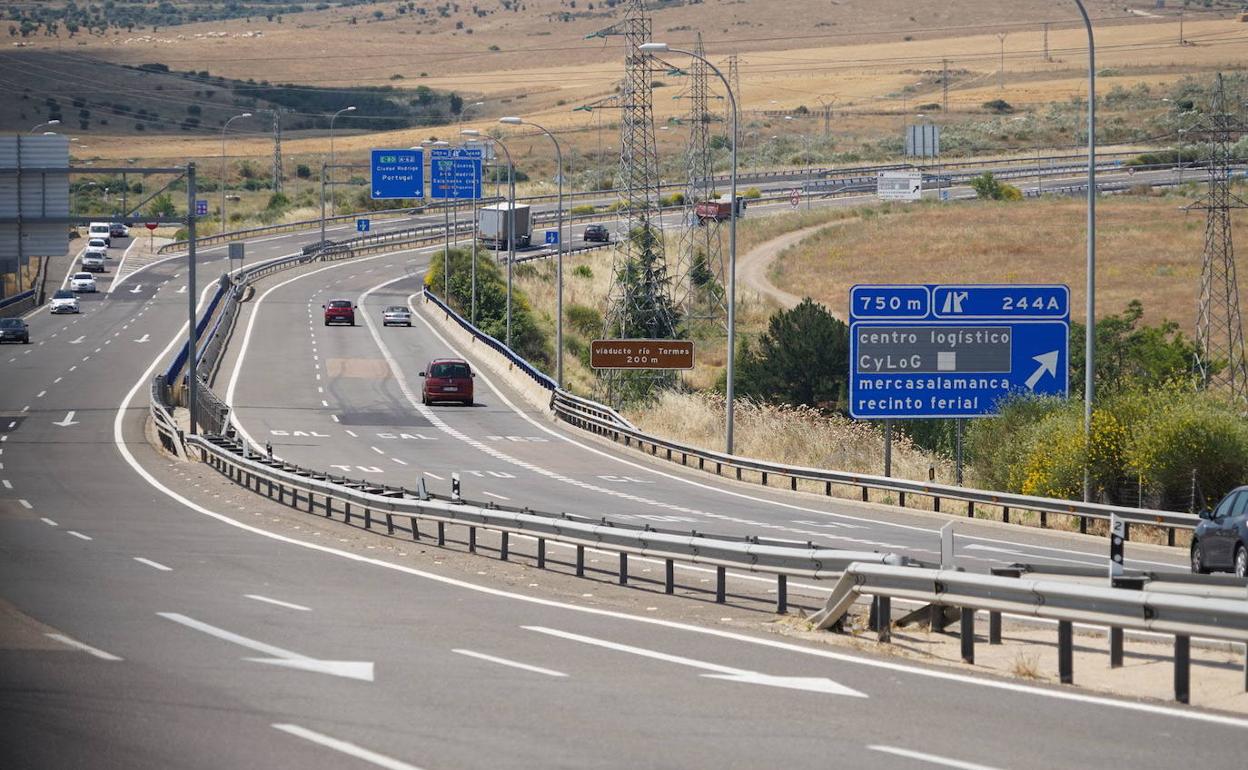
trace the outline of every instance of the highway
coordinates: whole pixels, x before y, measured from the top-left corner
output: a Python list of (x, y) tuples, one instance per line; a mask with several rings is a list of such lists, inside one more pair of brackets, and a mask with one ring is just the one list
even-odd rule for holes
[[(0, 349), (0, 587), (0, 713), (4, 767), (386, 767), (390, 768), (565, 767), (887, 767), (1076, 768), (1105, 765), (1168, 769), (1198, 759), (1203, 768), (1241, 767), (1248, 721), (1211, 712), (995, 679), (743, 629), (725, 618), (759, 611), (661, 595), (413, 543), (318, 520), (238, 489), (201, 466), (179, 464), (153, 450), (144, 432), (149, 379), (175, 350), (186, 313), (185, 262), (176, 259), (148, 266), (115, 292), (85, 298), (81, 317), (31, 316), (32, 345)], [(555, 424), (492, 374), (478, 377), (477, 407), (421, 408), (416, 397), (422, 364), (453, 349), (418, 313), (413, 329), (380, 327), (380, 306), (411, 301), (428, 258), (427, 249), (302, 268), (265, 278), (241, 315), (215, 388), (233, 403), (240, 427), (290, 460), (410, 484), (421, 475), (442, 492), (452, 471), (464, 474), (466, 497), (720, 532), (757, 534), (931, 556), (943, 517), (738, 485), (644, 460)], [(1103, 564), (1104, 540), (986, 523), (959, 522), (959, 562), (971, 567), (1030, 559)], [(330, 296), (357, 300), (364, 322), (356, 327), (322, 327), (318, 307)], [(248, 261), (295, 252), (307, 233), (249, 244)], [(1128, 564), (1183, 565), (1183, 554), (1130, 544)], [(222, 248), (202, 252), (201, 285), (225, 268)]]

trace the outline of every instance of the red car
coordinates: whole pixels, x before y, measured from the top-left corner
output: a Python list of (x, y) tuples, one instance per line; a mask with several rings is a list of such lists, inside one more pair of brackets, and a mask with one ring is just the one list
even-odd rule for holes
[(422, 391), (422, 403), (426, 405), (441, 401), (459, 402), (469, 406), (473, 405), (473, 380), (475, 376), (467, 362), (460, 358), (434, 359), (420, 375), (424, 380)]
[(324, 310), (324, 325), (328, 326), (332, 323), (346, 323), (352, 326), (355, 326), (355, 311), (356, 307), (350, 300), (331, 300), (327, 304), (322, 306)]

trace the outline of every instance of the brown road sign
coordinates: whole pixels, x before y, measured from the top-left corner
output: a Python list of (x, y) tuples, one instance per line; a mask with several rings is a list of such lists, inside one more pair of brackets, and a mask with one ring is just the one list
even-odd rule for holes
[(692, 369), (694, 365), (694, 346), (692, 341), (670, 340), (624, 339), (620, 340), (594, 340), (591, 344), (590, 364), (593, 369)]

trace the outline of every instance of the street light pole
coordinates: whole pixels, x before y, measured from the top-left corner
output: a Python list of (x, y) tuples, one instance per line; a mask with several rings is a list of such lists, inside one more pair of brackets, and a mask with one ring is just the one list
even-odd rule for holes
[(739, 203), (737, 193), (739, 114), (735, 95), (728, 80), (719, 68), (704, 57), (692, 51), (671, 48), (667, 43), (643, 43), (638, 47), (641, 52), (650, 54), (666, 52), (683, 54), (702, 61), (723, 83), (728, 97), (732, 116), (732, 129), (730, 190), (731, 214), (729, 221), (728, 331), (725, 429), (726, 433), (726, 452), (732, 455), (734, 440), (735, 360), (736, 270), (736, 222), (739, 215)]
[(330, 146), (330, 160), (329, 164), (330, 180), (330, 196), (333, 197), (333, 188), (334, 184), (333, 177), (333, 170), (335, 166), (334, 135), (334, 123), (337, 117), (345, 112), (351, 112), (356, 110), (356, 106), (352, 105), (339, 110), (332, 115), (330, 122), (329, 130)]
[(54, 119), (41, 123), (37, 124), (28, 131), (29, 134), (33, 134), (39, 129), (46, 126), (58, 125), (62, 122), (58, 119)]
[(245, 113), (234, 116), (228, 119), (223, 126), (222, 130), (221, 149), (221, 174), (219, 183), (221, 190), (220, 218), (221, 220), (221, 232), (225, 232), (226, 228), (226, 155), (225, 149), (226, 139), (226, 132), (231, 122), (237, 119), (241, 119), (251, 117), (251, 113)]
[[(1096, 200), (1096, 137), (1095, 43), (1092, 24), (1082, 0), (1075, 0), (1086, 28), (1088, 43), (1088, 126), (1087, 205), (1086, 308), (1084, 419), (1085, 445), (1090, 450), (1094, 397), (1095, 355), (1095, 278), (1096, 232), (1095, 210)], [(1090, 468), (1085, 458), (1083, 499), (1088, 502), (1091, 498), (1091, 479)]]
[(558, 232), (557, 253), (557, 305), (556, 344), (557, 349), (556, 362), (556, 382), (561, 389), (564, 383), (563, 372), (563, 297), (564, 281), (563, 277), (564, 259), (564, 231), (563, 163), (560, 144), (557, 139), (549, 130), (531, 121), (516, 117), (502, 117), (499, 122), (510, 125), (528, 125), (534, 127), (551, 139), (555, 147), (557, 171), (557, 228)]

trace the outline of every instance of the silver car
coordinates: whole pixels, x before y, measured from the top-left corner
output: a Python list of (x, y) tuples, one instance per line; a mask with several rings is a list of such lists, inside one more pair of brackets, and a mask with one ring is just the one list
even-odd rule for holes
[(388, 306), (383, 309), (383, 326), (398, 325), (411, 326), (411, 313), (409, 309), (403, 306)]

